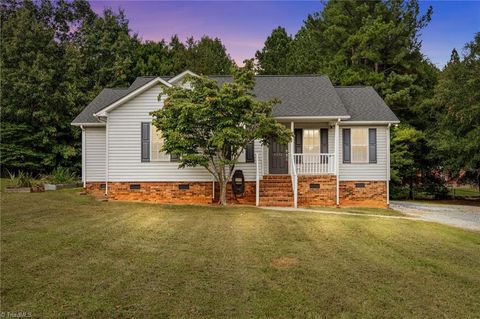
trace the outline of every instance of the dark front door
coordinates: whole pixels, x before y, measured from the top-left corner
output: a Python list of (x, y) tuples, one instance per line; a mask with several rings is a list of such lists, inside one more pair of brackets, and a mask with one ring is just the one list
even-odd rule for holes
[(269, 174), (288, 174), (288, 157), (287, 150), (288, 146), (279, 144), (272, 140), (269, 146)]

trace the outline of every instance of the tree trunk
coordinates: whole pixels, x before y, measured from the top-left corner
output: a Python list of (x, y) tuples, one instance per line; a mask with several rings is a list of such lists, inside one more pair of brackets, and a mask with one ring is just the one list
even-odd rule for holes
[(477, 184), (479, 192), (480, 192), (480, 170), (477, 170)]
[(412, 200), (414, 199), (413, 190), (413, 183), (412, 179), (410, 179), (409, 184), (409, 199)]
[(220, 183), (219, 181), (220, 191), (219, 203), (222, 207), (223, 206), (227, 205), (227, 189), (228, 181), (221, 181)]

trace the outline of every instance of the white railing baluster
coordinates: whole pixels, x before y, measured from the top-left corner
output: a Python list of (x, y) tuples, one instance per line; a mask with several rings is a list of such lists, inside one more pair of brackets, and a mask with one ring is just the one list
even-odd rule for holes
[(327, 174), (334, 174), (334, 154), (327, 153), (315, 154), (302, 154), (293, 154), (293, 157), (291, 159), (297, 175), (304, 175)]

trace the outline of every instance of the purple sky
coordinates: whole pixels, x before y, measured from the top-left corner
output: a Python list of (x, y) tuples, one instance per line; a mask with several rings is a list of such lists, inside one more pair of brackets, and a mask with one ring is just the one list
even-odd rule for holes
[[(245, 59), (253, 57), (257, 49), (261, 49), (266, 38), (274, 28), (280, 25), (285, 27), (289, 33), (294, 34), (298, 31), (307, 15), (322, 9), (321, 1), (224, 1), (90, 1), (93, 9), (99, 14), (106, 6), (116, 10), (120, 8), (124, 9), (129, 20), (132, 31), (138, 33), (143, 40), (156, 40), (165, 39), (169, 40), (172, 35), (177, 34), (184, 41), (189, 35), (197, 39), (204, 35), (220, 38), (226, 47), (229, 54), (239, 63)], [(422, 31), (423, 53), (438, 66), (442, 67), (449, 59), (452, 48), (461, 49), (465, 43), (472, 40), (474, 33), (480, 31), (480, 1), (420, 1), (422, 12), (431, 4), (434, 11), (432, 21), (427, 28)]]

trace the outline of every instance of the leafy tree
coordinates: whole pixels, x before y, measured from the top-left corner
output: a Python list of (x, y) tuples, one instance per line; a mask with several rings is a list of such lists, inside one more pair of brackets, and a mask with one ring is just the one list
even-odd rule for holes
[(443, 167), (455, 175), (463, 170), (470, 174), (474, 175), (480, 188), (480, 57), (480, 33), (476, 33), (473, 41), (465, 45), (465, 57), (461, 61), (456, 50), (452, 51), (452, 58), (441, 73), (438, 84), (435, 89), (435, 95), (433, 101), (433, 112), (437, 123), (429, 129), (429, 133), (432, 137), (430, 144), (434, 150), (434, 155)]
[(187, 40), (187, 67), (197, 74), (209, 75), (220, 74), (229, 74), (230, 71), (234, 63), (227, 53), (225, 48), (221, 41), (217, 38), (213, 39), (204, 35), (199, 41), (195, 41), (192, 37)]
[(147, 41), (139, 46), (138, 44), (135, 54), (135, 64), (134, 73), (136, 76), (157, 75), (172, 75), (173, 66), (171, 60), (169, 49), (164, 40), (156, 42), (154, 41)]
[(82, 95), (75, 82), (78, 75), (80, 52), (67, 41), (62, 41), (69, 33), (63, 29), (64, 25), (74, 20), (76, 16), (66, 17), (67, 8), (53, 6), (43, 3), (38, 7), (26, 0), (21, 7), (16, 2), (5, 14), (2, 23), (1, 70), (2, 95), (1, 102), (1, 163), (3, 169), (32, 171), (36, 172), (48, 170), (57, 165), (71, 166), (79, 161), (76, 149), (79, 133), (68, 124), (79, 110), (77, 106)]
[(426, 138), (424, 133), (406, 124), (403, 124), (396, 127), (392, 130), (391, 147), (391, 178), (394, 185), (408, 186), (409, 190), (409, 199), (413, 199), (413, 194), (415, 186), (420, 182), (418, 181), (430, 171), (425, 161), (425, 155), (427, 152)]
[(97, 93), (105, 87), (111, 87), (126, 86), (134, 80), (134, 74), (130, 71), (134, 68), (135, 54), (139, 42), (136, 35), (130, 36), (130, 32), (127, 20), (123, 11), (121, 11), (117, 14), (109, 9), (105, 9), (102, 17), (98, 17), (90, 24), (83, 24), (79, 31), (82, 35), (78, 43), (81, 53), (84, 58), (84, 71), (88, 80), (88, 87), (94, 88), (94, 92)]
[(258, 72), (261, 74), (270, 74), (274, 75), (279, 74), (288, 74), (288, 68), (287, 61), (290, 44), (292, 40), (291, 36), (289, 36), (284, 28), (280, 26), (273, 30), (270, 36), (266, 39), (263, 50), (256, 52), (255, 56), (258, 62)]
[(262, 101), (257, 100), (251, 92), (255, 83), (252, 60), (245, 60), (245, 67), (233, 69), (233, 83), (226, 83), (219, 87), (216, 82), (205, 77), (187, 77), (186, 81), (191, 83), (192, 89), (176, 86), (165, 89), (166, 98), (163, 108), (152, 113), (154, 118), (153, 123), (161, 132), (165, 140), (164, 151), (176, 155), (180, 158), (180, 167), (189, 167), (202, 166), (213, 175), (220, 186), (220, 204), (225, 206), (227, 185), (231, 179), (236, 164), (240, 155), (247, 145), (256, 139), (260, 139), (264, 143), (268, 143), (270, 138), (274, 138), (281, 143), (286, 143), (291, 136), (289, 131), (275, 120), (272, 114), (272, 108), (278, 100)]

